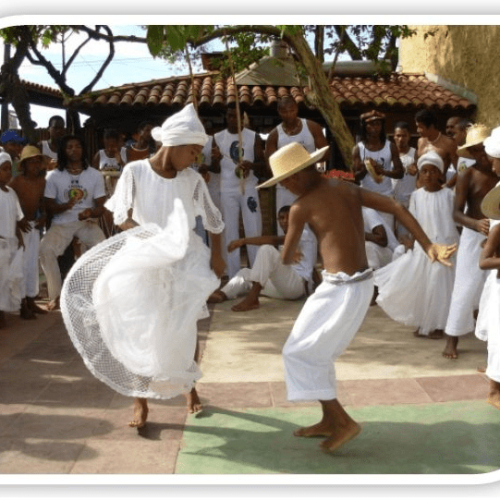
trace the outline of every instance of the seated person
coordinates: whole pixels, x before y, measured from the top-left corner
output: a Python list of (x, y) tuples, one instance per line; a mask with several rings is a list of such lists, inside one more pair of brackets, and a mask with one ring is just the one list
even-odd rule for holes
[(362, 207), (362, 211), (364, 223), (365, 239), (365, 246), (369, 267), (376, 270), (390, 263), (393, 259), (393, 252), (399, 245), (399, 243), (390, 227), (386, 224), (380, 216), (377, 211), (367, 207)]
[[(284, 265), (281, 260), (280, 253), (273, 245), (280, 245), (284, 243), (285, 236), (277, 236), (267, 235), (256, 237), (244, 238), (232, 241), (228, 246), (228, 251), (230, 252), (246, 244), (259, 245), (254, 265), (251, 269), (245, 268), (240, 270), (223, 288), (212, 293), (208, 300), (209, 303), (219, 303), (229, 299), (234, 299), (240, 295), (247, 294), (243, 300), (231, 308), (234, 312), (248, 311), (260, 307), (259, 296), (262, 293), (267, 296), (280, 299), (295, 300), (312, 291), (312, 276), (317, 257), (317, 244), (315, 236), (306, 226), (303, 232), (300, 242), (300, 252), (297, 253), (295, 263), (291, 265)], [(282, 206), (278, 213), (278, 222), (286, 236), (290, 206)]]

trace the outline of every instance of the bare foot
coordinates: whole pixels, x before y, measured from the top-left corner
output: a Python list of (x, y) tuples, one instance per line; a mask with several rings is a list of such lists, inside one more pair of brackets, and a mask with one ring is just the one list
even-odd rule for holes
[(60, 308), (60, 297), (55, 298), (57, 299), (52, 300), (48, 303), (47, 308), (48, 311), (59, 310)]
[(137, 428), (141, 428), (145, 426), (148, 414), (148, 409), (147, 400), (144, 398), (136, 398), (134, 401), (134, 406), (133, 419), (127, 424), (131, 427)]
[(328, 437), (332, 435), (335, 431), (335, 427), (333, 423), (322, 420), (318, 423), (312, 426), (299, 428), (294, 431), (293, 435), (297, 437)]
[(187, 394), (186, 393), (186, 398), (188, 413), (192, 414), (197, 413), (199, 413), (203, 408), (195, 387), (193, 387), (191, 391)]
[(333, 451), (338, 449), (346, 443), (356, 437), (360, 433), (362, 429), (360, 425), (353, 421), (351, 421), (348, 426), (344, 427), (338, 427), (334, 433), (320, 444), (321, 448), (326, 451)]
[(259, 308), (260, 304), (258, 300), (249, 299), (249, 297), (248, 296), (239, 303), (231, 307), (232, 312), (243, 312), (248, 311)]
[(448, 359), (457, 359), (458, 357), (457, 344), (458, 346), (458, 337), (447, 335), (446, 334), (446, 338), (447, 340), (446, 345), (442, 353), (443, 357), (447, 358)]
[(227, 300), (227, 297), (225, 293), (220, 290), (216, 290), (211, 294), (207, 300), (207, 303), (221, 303)]
[(500, 383), (493, 380), (490, 380), (490, 390), (486, 401), (497, 409), (500, 410)]

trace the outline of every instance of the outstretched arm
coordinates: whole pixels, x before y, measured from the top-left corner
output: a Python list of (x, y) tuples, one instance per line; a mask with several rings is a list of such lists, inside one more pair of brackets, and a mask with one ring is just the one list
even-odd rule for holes
[(228, 251), (231, 252), (240, 247), (244, 245), (256, 245), (258, 246), (267, 244), (272, 245), (276, 245), (283, 244), (284, 240), (284, 236), (262, 235), (262, 236), (243, 238), (231, 241), (228, 247)]

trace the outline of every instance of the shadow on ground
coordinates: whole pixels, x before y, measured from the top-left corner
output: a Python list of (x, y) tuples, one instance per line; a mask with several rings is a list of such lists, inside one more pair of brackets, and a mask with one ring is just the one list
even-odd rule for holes
[(500, 442), (495, 438), (500, 431), (499, 412), (482, 402), (460, 402), (435, 405), (407, 405), (384, 407), (368, 407), (349, 410), (350, 414), (363, 425), (363, 431), (359, 436), (336, 452), (326, 454), (317, 447), (323, 438), (296, 438), (291, 434), (296, 427), (313, 424), (320, 419), (320, 409), (303, 408), (232, 411), (219, 408), (207, 408), (203, 419), (188, 418), (184, 435), (185, 446), (180, 450), (176, 472), (185, 474), (276, 473), (317, 474), (465, 474), (489, 472), (500, 468)]

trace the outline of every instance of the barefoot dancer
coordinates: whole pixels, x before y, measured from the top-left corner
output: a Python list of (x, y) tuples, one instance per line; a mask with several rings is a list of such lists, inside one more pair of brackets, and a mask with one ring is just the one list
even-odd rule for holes
[[(488, 360), (486, 374), (490, 380), (490, 388), (487, 401), (496, 408), (500, 410), (500, 183), (486, 195), (481, 206), (483, 213), (492, 219), (488, 238), (480, 256), (479, 265), (481, 269), (488, 270), (488, 276), (481, 296), (479, 313), (475, 333), (477, 337), (488, 342)], [(485, 149), (492, 163), (492, 170), (500, 179), (500, 127), (493, 130), (491, 136), (484, 141)]]
[[(211, 292), (218, 288), (225, 264), (221, 256), (221, 233), (224, 227), (220, 213), (212, 202), (204, 179), (190, 167), (208, 139), (193, 107), (189, 105), (168, 119), (154, 132), (155, 138), (162, 142), (162, 146), (152, 158), (129, 163), (118, 182), (113, 196), (105, 205), (113, 213), (114, 223), (125, 231), (109, 239), (93, 252), (83, 255), (75, 265), (75, 269), (65, 282), (63, 315), (72, 339), (94, 375), (121, 393), (135, 398), (133, 417), (129, 425), (133, 427), (144, 427), (148, 414), (147, 398), (168, 399), (189, 391), (188, 404), (191, 412), (199, 410), (201, 405), (193, 384), (202, 376), (195, 362), (197, 319), (207, 316), (206, 301)], [(211, 236), (211, 251), (194, 232), (195, 218), (199, 214)], [(85, 284), (78, 272), (97, 275), (86, 289), (79, 291)], [(85, 340), (91, 335), (80, 326), (85, 320), (92, 329), (92, 340), (99, 343), (96, 347)], [(88, 306), (90, 312), (79, 320), (78, 314)], [(97, 318), (97, 325), (93, 325), (89, 318)]]
[(283, 349), (285, 376), (289, 400), (320, 400), (324, 417), (318, 424), (294, 431), (296, 436), (323, 436), (322, 449), (333, 451), (359, 434), (361, 427), (345, 411), (337, 398), (335, 375), (333, 362), (347, 348), (360, 326), (368, 309), (373, 293), (372, 271), (368, 266), (365, 251), (362, 206), (367, 206), (376, 210), (391, 213), (410, 230), (432, 261), (437, 260), (449, 266), (448, 259), (455, 250), (455, 246), (436, 245), (431, 242), (413, 216), (400, 204), (389, 198), (340, 180), (325, 180), (313, 165), (324, 153), (323, 149), (310, 156), (300, 144), (293, 143), (282, 148), (269, 158), (274, 177), (259, 187), (269, 187), (279, 182), (299, 197), (290, 210), (289, 225), (281, 260), (286, 264), (292, 263), (304, 227), (307, 223), (317, 238), (324, 267), (322, 283), (307, 300)]

